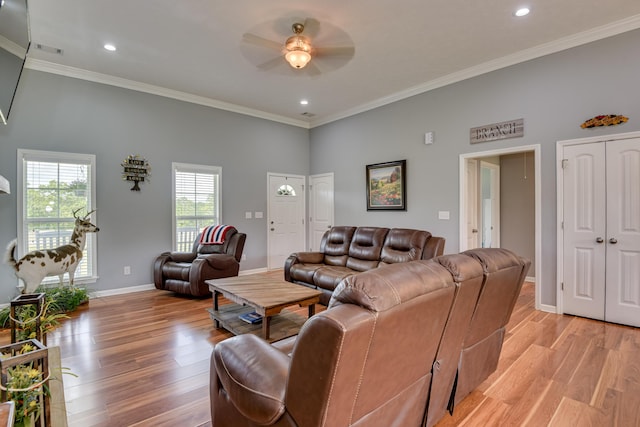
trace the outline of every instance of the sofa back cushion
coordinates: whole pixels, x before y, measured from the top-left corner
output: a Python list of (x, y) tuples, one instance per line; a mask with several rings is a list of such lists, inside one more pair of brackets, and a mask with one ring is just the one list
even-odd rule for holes
[(422, 258), (423, 251), (428, 239), (432, 236), (430, 232), (420, 230), (395, 228), (389, 231), (386, 237), (381, 253), (381, 264), (388, 264), (418, 260)]
[(350, 244), (356, 228), (351, 226), (335, 226), (325, 233), (321, 241), (320, 252), (324, 253), (324, 264), (338, 266), (345, 266), (347, 261)]
[(349, 248), (348, 257), (346, 263), (347, 267), (357, 271), (366, 271), (378, 267), (383, 244), (389, 229), (376, 227), (358, 227), (355, 231)]
[(233, 235), (237, 233), (237, 231), (235, 228), (231, 228), (226, 232), (224, 242), (221, 244), (202, 244), (200, 243), (202, 232), (198, 234), (194, 243), (195, 251), (199, 254), (209, 254), (218, 253), (222, 254), (227, 252), (228, 247), (232, 239)]

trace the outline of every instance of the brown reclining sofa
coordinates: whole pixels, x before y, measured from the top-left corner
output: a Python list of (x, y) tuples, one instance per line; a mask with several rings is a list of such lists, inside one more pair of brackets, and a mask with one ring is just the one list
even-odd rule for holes
[(302, 252), (294, 253), (285, 261), (284, 272), (285, 280), (291, 282), (308, 286), (323, 291), (319, 303), (327, 305), (336, 286), (345, 278), (351, 275), (376, 268), (383, 265), (420, 260), (430, 259), (443, 254), (445, 238), (432, 236), (429, 232), (421, 230), (396, 228), (337, 226), (327, 231), (322, 238), (319, 252)]
[(496, 369), (506, 327), (530, 262), (505, 249), (474, 249), (461, 254), (445, 255), (438, 258), (390, 265), (349, 276), (337, 286), (326, 310), (312, 317), (305, 323), (297, 336), (271, 344), (254, 335), (246, 334), (230, 338), (215, 345), (211, 358), (210, 387), (212, 427), (294, 426), (298, 427), (395, 426), (411, 427), (432, 426)]

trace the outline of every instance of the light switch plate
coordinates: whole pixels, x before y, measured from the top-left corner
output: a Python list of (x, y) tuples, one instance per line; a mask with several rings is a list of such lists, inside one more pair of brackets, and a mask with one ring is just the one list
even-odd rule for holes
[(252, 217), (252, 212), (250, 211), (246, 211), (245, 214), (245, 218), (247, 219), (251, 219)]
[(428, 145), (433, 144), (434, 140), (434, 133), (431, 131), (425, 133), (425, 145)]
[(450, 218), (450, 212), (448, 211), (439, 211), (438, 214), (438, 218), (442, 220), (449, 220)]
[(258, 219), (262, 219), (263, 217), (263, 212), (256, 211), (255, 214), (255, 218)]

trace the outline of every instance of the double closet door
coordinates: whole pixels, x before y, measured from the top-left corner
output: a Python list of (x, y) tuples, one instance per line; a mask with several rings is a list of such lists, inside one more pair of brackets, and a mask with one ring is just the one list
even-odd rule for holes
[(564, 146), (562, 160), (563, 186), (563, 312), (570, 314), (634, 326), (640, 326), (640, 137), (624, 140), (599, 142)]

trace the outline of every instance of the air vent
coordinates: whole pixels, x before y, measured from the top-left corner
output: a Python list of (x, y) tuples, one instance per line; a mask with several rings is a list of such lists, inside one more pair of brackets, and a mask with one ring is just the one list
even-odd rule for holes
[(300, 114), (306, 117), (311, 118), (315, 116), (315, 114), (307, 112), (304, 112)]
[(58, 55), (63, 55), (63, 50), (59, 48), (52, 47), (41, 44), (35, 44), (35, 48), (44, 52), (45, 52)]

